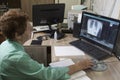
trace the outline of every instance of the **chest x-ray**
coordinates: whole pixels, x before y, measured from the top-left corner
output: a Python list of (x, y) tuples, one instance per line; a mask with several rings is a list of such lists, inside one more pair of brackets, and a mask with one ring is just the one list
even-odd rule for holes
[(94, 36), (99, 37), (100, 37), (103, 25), (100, 21), (92, 19), (89, 19), (87, 23), (87, 33)]

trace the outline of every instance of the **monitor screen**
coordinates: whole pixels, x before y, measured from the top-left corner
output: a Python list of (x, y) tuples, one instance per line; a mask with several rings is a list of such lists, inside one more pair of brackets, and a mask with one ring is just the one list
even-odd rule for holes
[(115, 45), (118, 32), (120, 25), (120, 21), (115, 19), (109, 18), (104, 16), (98, 15), (91, 13), (87, 12), (83, 12), (82, 15), (81, 28), (80, 33), (80, 37), (92, 43), (97, 45), (98, 46), (99, 46), (105, 49), (111, 51), (109, 52), (113, 52), (114, 46)]
[(62, 4), (38, 4), (40, 5), (36, 4), (38, 5), (33, 5), (32, 10), (32, 14), (33, 26), (46, 25), (50, 25), (55, 24), (62, 23), (64, 18), (64, 14), (65, 4), (61, 3)]

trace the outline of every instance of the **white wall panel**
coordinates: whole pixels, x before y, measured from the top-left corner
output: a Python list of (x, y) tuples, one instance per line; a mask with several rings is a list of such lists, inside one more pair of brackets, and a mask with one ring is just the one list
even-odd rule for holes
[(65, 18), (67, 18), (68, 12), (70, 9), (71, 11), (71, 6), (73, 5), (77, 5), (81, 4), (81, 0), (55, 0), (55, 3), (59, 3), (57, 2), (61, 3), (65, 3)]

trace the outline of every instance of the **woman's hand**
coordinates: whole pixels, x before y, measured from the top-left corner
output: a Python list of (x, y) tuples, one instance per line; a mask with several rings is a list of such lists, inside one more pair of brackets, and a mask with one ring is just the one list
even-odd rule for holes
[(81, 60), (77, 63), (76, 63), (80, 69), (81, 70), (89, 68), (92, 66), (93, 66), (93, 64), (92, 60), (88, 59), (85, 59)]
[(81, 60), (77, 63), (73, 65), (69, 66), (69, 70), (68, 74), (70, 74), (70, 75), (78, 71), (86, 69), (92, 67), (93, 63), (92, 60), (88, 59), (84, 59), (82, 60)]

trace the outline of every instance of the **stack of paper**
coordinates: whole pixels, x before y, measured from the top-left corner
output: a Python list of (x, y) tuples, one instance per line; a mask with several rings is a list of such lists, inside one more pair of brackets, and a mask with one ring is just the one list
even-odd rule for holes
[(54, 46), (55, 54), (57, 56), (81, 56), (86, 54), (81, 50), (73, 46)]
[(85, 71), (81, 70), (81, 71), (75, 73), (70, 76), (72, 77), (68, 80), (92, 80), (87, 76)]
[(58, 62), (55, 62), (48, 64), (52, 67), (64, 67), (69, 66), (74, 64), (74, 62), (70, 59), (65, 59), (67, 60), (63, 60)]
[[(71, 74), (71, 78), (68, 80), (92, 80), (87, 76), (85, 71), (81, 70), (82, 71), (79, 71), (75, 73), (72, 75)], [(74, 64), (75, 63), (71, 60), (73, 59), (65, 59), (67, 60), (63, 60), (58, 62), (55, 62), (48, 64), (52, 67), (64, 67), (69, 66)]]

